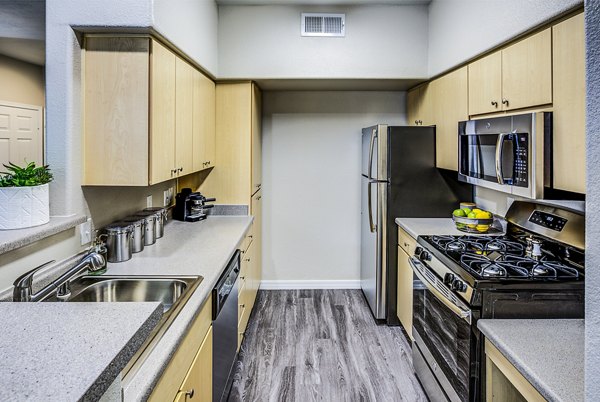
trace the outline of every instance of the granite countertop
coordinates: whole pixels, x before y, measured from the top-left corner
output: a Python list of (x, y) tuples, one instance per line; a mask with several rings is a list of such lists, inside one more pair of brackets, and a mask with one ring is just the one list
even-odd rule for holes
[(148, 246), (140, 253), (134, 254), (132, 259), (126, 262), (115, 264), (108, 264), (107, 274), (116, 275), (200, 275), (204, 278), (175, 319), (135, 374), (126, 376), (123, 381), (124, 399), (128, 401), (146, 400), (194, 320), (235, 251), (243, 239), (253, 219), (251, 216), (209, 216), (206, 220), (195, 223), (172, 221), (165, 226), (165, 236), (157, 240), (154, 245)]
[(67, 217), (51, 217), (49, 223), (42, 225), (24, 229), (6, 230), (0, 230), (0, 255), (8, 252), (25, 246), (53, 235), (72, 228), (86, 221), (87, 217), (82, 215), (78, 215)]
[(571, 402), (584, 401), (584, 319), (530, 319), (514, 320), (502, 319), (486, 320), (478, 320), (478, 327), (486, 337), (548, 401), (558, 401)]
[(105, 392), (143, 343), (162, 317), (162, 303), (0, 303), (0, 315), (2, 323), (0, 330), (0, 400), (63, 401), (98, 400)]
[[(478, 234), (467, 233), (457, 230), (454, 222), (451, 218), (396, 218), (395, 220), (396, 224), (406, 230), (409, 235), (416, 239), (420, 235), (478, 235)], [(485, 233), (481, 235), (494, 235)], [(495, 235), (499, 235), (503, 233), (498, 233)]]

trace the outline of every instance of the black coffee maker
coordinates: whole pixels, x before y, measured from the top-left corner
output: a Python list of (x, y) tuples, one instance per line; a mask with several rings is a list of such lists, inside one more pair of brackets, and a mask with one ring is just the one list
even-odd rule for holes
[(207, 210), (214, 207), (214, 205), (205, 203), (212, 202), (216, 201), (216, 198), (208, 198), (204, 196), (199, 192), (192, 192), (192, 188), (183, 188), (180, 193), (177, 194), (175, 199), (176, 201), (175, 207), (173, 211), (173, 219), (190, 222), (194, 222), (206, 219), (207, 215)]

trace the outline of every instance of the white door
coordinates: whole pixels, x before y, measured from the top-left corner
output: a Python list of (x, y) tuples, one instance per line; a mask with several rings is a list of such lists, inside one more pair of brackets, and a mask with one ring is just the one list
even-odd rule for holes
[(37, 106), (22, 105), (5, 102), (0, 102), (0, 171), (4, 170), (2, 165), (11, 162), (20, 166), (25, 165), (30, 162), (34, 162), (39, 166), (43, 165), (43, 141), (42, 118), (42, 108)]

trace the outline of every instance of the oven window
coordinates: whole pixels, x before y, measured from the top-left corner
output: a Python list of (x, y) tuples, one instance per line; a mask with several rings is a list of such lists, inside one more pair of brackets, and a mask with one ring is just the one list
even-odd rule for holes
[(471, 177), (490, 181), (497, 182), (495, 163), (496, 151), (497, 134), (491, 134), (487, 135), (460, 135), (460, 152), (461, 156), (460, 167), (462, 174)]
[(413, 330), (417, 332), (423, 343), (420, 347), (426, 347), (461, 401), (469, 401), (469, 395), (471, 339), (471, 328), (469, 323), (460, 318), (434, 295), (423, 286), (416, 286), (413, 290)]

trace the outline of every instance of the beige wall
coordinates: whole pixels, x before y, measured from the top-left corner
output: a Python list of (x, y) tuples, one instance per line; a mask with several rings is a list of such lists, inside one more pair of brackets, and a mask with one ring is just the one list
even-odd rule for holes
[(44, 67), (24, 62), (2, 55), (0, 55), (0, 100), (32, 105), (45, 107), (45, 90)]

